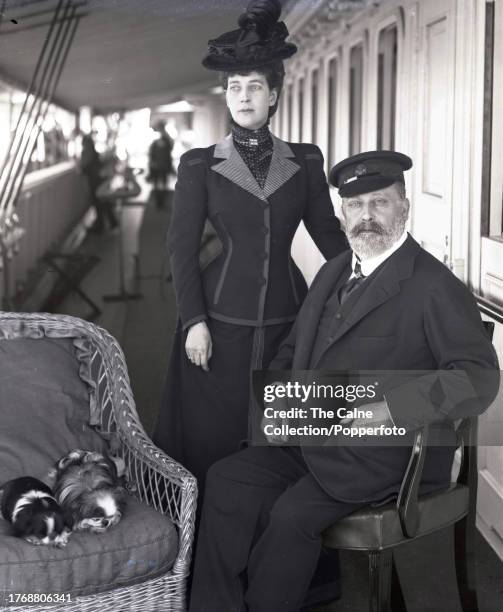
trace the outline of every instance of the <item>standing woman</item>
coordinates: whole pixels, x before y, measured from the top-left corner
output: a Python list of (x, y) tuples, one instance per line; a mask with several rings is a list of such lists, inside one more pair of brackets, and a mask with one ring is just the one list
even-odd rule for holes
[[(308, 144), (287, 144), (269, 132), (269, 119), (276, 111), (285, 73), (282, 61), (296, 53), (296, 46), (284, 41), (289, 34), (284, 22), (278, 22), (282, 7), (277, 0), (254, 0), (239, 19), (239, 28), (210, 41), (203, 66), (222, 73), (228, 108), (232, 117), (232, 133), (222, 141), (208, 148), (194, 149), (181, 156), (168, 241), (180, 322), (175, 334), (163, 402), (153, 437), (155, 443), (194, 474), (201, 490), (206, 472), (212, 463), (238, 450), (248, 438), (251, 370), (266, 368), (290, 329), (307, 291), (306, 283), (290, 254), (293, 237), (301, 220), (326, 259), (333, 258), (347, 247), (345, 236), (334, 213), (323, 169), (323, 157), (318, 147)], [(199, 263), (201, 233), (208, 218), (222, 243), (222, 252), (201, 271)]]

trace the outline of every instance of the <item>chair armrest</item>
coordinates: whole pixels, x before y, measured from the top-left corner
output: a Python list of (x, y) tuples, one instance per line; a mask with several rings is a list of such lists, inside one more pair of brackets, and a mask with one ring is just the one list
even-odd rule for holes
[[(118, 433), (120, 441), (119, 452), (124, 455), (129, 454), (130, 462), (125, 461), (128, 468), (128, 481), (140, 488), (134, 491), (137, 496), (165, 514), (171, 512), (165, 506), (161, 490), (157, 490), (147, 487), (145, 480), (145, 475), (163, 477), (171, 486), (194, 494), (194, 502), (197, 495), (197, 479), (181, 465), (153, 444), (145, 432), (136, 432), (134, 442), (119, 429)], [(142, 464), (144, 471), (132, 470), (132, 460)], [(173, 522), (178, 522), (179, 516), (172, 514)]]
[(124, 354), (116, 339), (103, 329), (88, 325), (86, 337), (91, 340), (96, 350), (93, 357), (94, 378), (98, 383), (97, 394), (100, 406), (99, 415), (100, 420), (94, 424), (103, 436), (110, 438), (110, 450), (122, 456), (126, 466), (126, 472), (129, 489), (141, 500), (168, 516), (179, 529), (179, 550), (173, 571), (187, 576), (190, 569), (190, 559), (193, 539), (197, 496), (197, 483), (195, 477), (182, 466), (155, 446), (147, 435), (139, 418), (132, 392)]
[(174, 570), (188, 574), (190, 567), (190, 560), (195, 527), (195, 517), (197, 498), (197, 482), (195, 477), (181, 465), (153, 444), (144, 429), (138, 415), (133, 397), (123, 353), (116, 340), (107, 334), (107, 349), (103, 357), (104, 361), (109, 363), (115, 374), (110, 380), (112, 386), (109, 397), (112, 404), (113, 419), (116, 426), (116, 436), (119, 442), (116, 449), (125, 461), (130, 489), (140, 499), (164, 514), (168, 515), (179, 529), (179, 552)]
[(136, 431), (133, 443), (130, 436), (125, 436), (119, 428), (119, 435), (120, 445), (118, 450), (124, 459), (127, 468), (129, 489), (140, 499), (171, 518), (173, 522), (179, 529), (179, 550), (173, 571), (188, 575), (190, 568), (192, 547), (195, 529), (195, 516), (197, 501), (197, 481), (185, 468), (168, 456), (151, 442), (144, 431)]
[(418, 499), (419, 489), (427, 446), (428, 432), (428, 425), (417, 431), (416, 431), (410, 459), (403, 479), (401, 485), (396, 504), (402, 530), (405, 537), (412, 538), (416, 535), (419, 525), (419, 514)]

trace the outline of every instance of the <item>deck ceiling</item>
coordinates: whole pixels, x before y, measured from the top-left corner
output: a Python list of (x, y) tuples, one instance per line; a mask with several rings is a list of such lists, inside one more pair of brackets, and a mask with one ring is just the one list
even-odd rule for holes
[[(208, 39), (233, 26), (242, 9), (246, 4), (246, 0), (90, 0), (85, 3), (74, 0), (82, 17), (55, 97), (59, 103), (72, 110), (84, 105), (102, 109), (122, 109), (163, 104), (176, 99), (182, 91), (197, 90), (216, 81), (200, 64)], [(24, 86), (29, 83), (49, 28), (51, 11), (57, 5), (57, 0), (7, 0), (0, 29), (0, 76)]]
[[(181, 94), (206, 90), (217, 82), (216, 76), (201, 67), (201, 60), (205, 52), (207, 40), (236, 25), (237, 18), (249, 0), (72, 0), (81, 16), (77, 32), (55, 96), (57, 102), (70, 110), (87, 105), (99, 110), (130, 109), (169, 103), (180, 98)], [(49, 24), (59, 0), (0, 0), (0, 77), (26, 88), (29, 84), (45, 39), (49, 30)], [(283, 18), (293, 17), (293, 21), (300, 20), (318, 6), (359, 5), (367, 0), (281, 0), (285, 8)]]

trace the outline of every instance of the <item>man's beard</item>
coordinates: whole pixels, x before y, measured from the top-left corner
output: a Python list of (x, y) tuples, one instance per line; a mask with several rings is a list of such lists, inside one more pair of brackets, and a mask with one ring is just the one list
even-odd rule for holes
[(391, 227), (387, 229), (375, 221), (365, 221), (357, 224), (347, 231), (347, 238), (352, 249), (357, 255), (363, 259), (368, 259), (379, 255), (393, 246), (403, 234), (405, 228), (408, 215), (408, 211), (404, 208), (400, 215), (396, 216)]

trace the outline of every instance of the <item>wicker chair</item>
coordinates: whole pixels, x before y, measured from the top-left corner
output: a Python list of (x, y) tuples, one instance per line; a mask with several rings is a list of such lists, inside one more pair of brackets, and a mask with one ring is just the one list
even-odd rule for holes
[[(96, 428), (100, 434), (114, 442), (114, 450), (126, 461), (128, 488), (137, 498), (170, 517), (178, 529), (179, 547), (175, 563), (171, 570), (160, 577), (127, 587), (122, 587), (89, 596), (76, 597), (71, 603), (44, 605), (43, 611), (122, 612), (126, 610), (146, 612), (185, 610), (186, 579), (190, 570), (197, 491), (196, 480), (189, 472), (154, 446), (143, 429), (136, 410), (123, 353), (116, 340), (104, 330), (92, 324), (70, 316), (43, 314), (0, 313), (0, 339), (11, 339), (31, 336), (59, 338), (83, 338), (92, 344), (91, 372), (98, 390), (100, 423)], [(14, 612), (25, 612), (28, 608), (24, 606), (9, 607)]]

